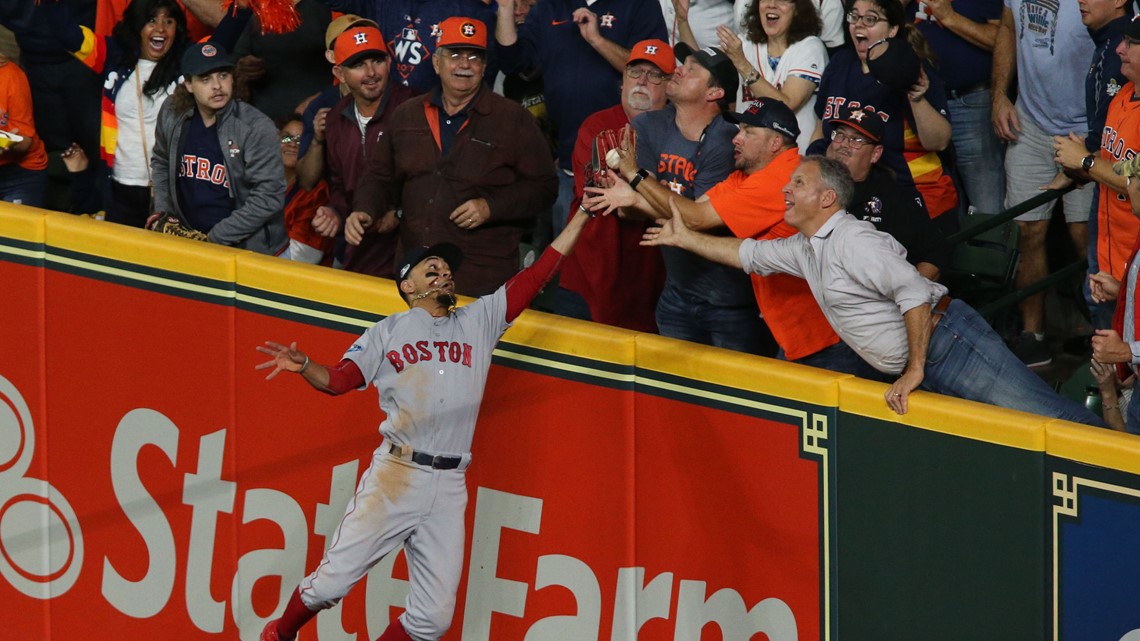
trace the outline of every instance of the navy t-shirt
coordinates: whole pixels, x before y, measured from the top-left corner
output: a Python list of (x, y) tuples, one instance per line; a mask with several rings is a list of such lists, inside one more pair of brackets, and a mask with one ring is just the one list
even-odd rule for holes
[[(920, 0), (907, 5), (907, 16), (926, 38), (939, 59), (939, 70), (948, 89), (960, 90), (990, 82), (992, 66), (992, 53), (971, 43), (938, 22), (931, 11)], [(953, 10), (964, 17), (982, 24), (1002, 18), (1003, 0), (953, 0)]]
[(230, 190), (230, 183), (216, 129), (216, 125), (207, 127), (196, 110), (189, 123), (185, 143), (179, 158), (177, 193), (180, 207), (187, 224), (200, 231), (208, 233), (213, 226), (231, 214), (235, 206)]
[[(639, 166), (655, 174), (657, 181), (687, 199), (697, 199), (713, 186), (727, 178), (734, 169), (732, 140), (738, 129), (718, 115), (706, 128), (701, 140), (693, 141), (684, 138), (675, 124), (676, 108), (669, 104), (663, 110), (647, 112), (634, 118), (633, 123), (637, 136), (637, 158)], [(743, 271), (712, 262), (684, 250), (668, 247), (661, 247), (667, 273), (666, 287), (683, 292), (687, 297), (723, 307), (735, 307), (753, 304), (755, 300), (749, 277)]]

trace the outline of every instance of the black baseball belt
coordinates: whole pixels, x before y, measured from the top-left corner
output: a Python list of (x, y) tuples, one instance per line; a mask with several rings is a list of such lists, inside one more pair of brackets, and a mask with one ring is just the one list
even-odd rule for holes
[(458, 468), (462, 461), (462, 457), (458, 456), (452, 456), (434, 455), (412, 450), (410, 447), (389, 443), (389, 452), (396, 457), (407, 460), (411, 460), (414, 464), (441, 470), (449, 470)]

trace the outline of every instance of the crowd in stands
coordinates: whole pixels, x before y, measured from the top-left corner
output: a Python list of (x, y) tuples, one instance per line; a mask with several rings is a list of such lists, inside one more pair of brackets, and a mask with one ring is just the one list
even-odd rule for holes
[[(1075, 188), (1019, 217), (1018, 287), (1033, 284), (1047, 275), (1046, 234), (1055, 212), (1063, 217), (1076, 254), (1090, 261), (1084, 293), (1092, 327), (1093, 372), (1104, 393), (1105, 423), (1140, 434), (1140, 403), (1128, 404), (1140, 355), (1135, 290), (1140, 224), (1135, 143), (1140, 149), (1140, 23), (1129, 0), (398, 0), (0, 0), (0, 199), (391, 279), (396, 257), (415, 247), (454, 242), (465, 254), (457, 292), (475, 296), (493, 292), (514, 274), (530, 249), (541, 250), (579, 209), (596, 214), (543, 305), (557, 314), (788, 360), (893, 383), (885, 400), (905, 412), (907, 393), (920, 388), (1101, 424), (1042, 389), (1015, 395), (1009, 382), (1052, 359), (1042, 293), (1020, 302), (1021, 331), (1006, 344), (976, 329), (956, 330), (1001, 353), (1000, 366), (962, 359), (958, 370), (935, 358), (947, 328), (976, 320), (937, 282), (951, 259), (947, 238), (976, 212), (997, 213), (1051, 188)], [(982, 394), (947, 380), (989, 370), (999, 382)], [(824, 250), (868, 242), (857, 268)], [(846, 275), (821, 282), (818, 269)], [(814, 251), (821, 265), (795, 262)]]

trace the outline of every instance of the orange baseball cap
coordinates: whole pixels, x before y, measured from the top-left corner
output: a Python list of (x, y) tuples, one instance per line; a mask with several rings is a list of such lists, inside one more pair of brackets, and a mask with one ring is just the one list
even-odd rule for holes
[(463, 48), (468, 48), (485, 50), (487, 46), (487, 29), (484, 23), (476, 19), (456, 16), (446, 19), (439, 26), (438, 47)]
[(370, 26), (378, 29), (379, 25), (374, 21), (352, 14), (344, 14), (331, 21), (326, 29), (325, 36), (326, 50), (333, 50), (333, 45), (337, 37), (342, 33), (352, 27), (361, 26)]
[(348, 29), (336, 38), (334, 49), (336, 64), (350, 66), (365, 57), (379, 55), (385, 58), (389, 56), (387, 48), (380, 31), (374, 27), (365, 26)]
[(630, 50), (630, 55), (626, 65), (639, 61), (647, 61), (657, 66), (660, 71), (666, 74), (673, 74), (677, 65), (673, 49), (668, 43), (658, 39), (647, 39), (636, 43)]

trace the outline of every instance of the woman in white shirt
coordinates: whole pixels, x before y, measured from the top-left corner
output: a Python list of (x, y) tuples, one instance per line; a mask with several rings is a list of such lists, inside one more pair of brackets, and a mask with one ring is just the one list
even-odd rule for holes
[(814, 2), (810, 0), (752, 0), (744, 17), (745, 39), (726, 26), (718, 27), (720, 46), (733, 62), (742, 78), (741, 89), (737, 97), (737, 109), (746, 108), (749, 101), (755, 98), (772, 98), (784, 102), (795, 112), (801, 133), (797, 141), (801, 153), (805, 153), (816, 131), (817, 119), (814, 108), (816, 92), (828, 58), (826, 48), (819, 36), (821, 26)]

